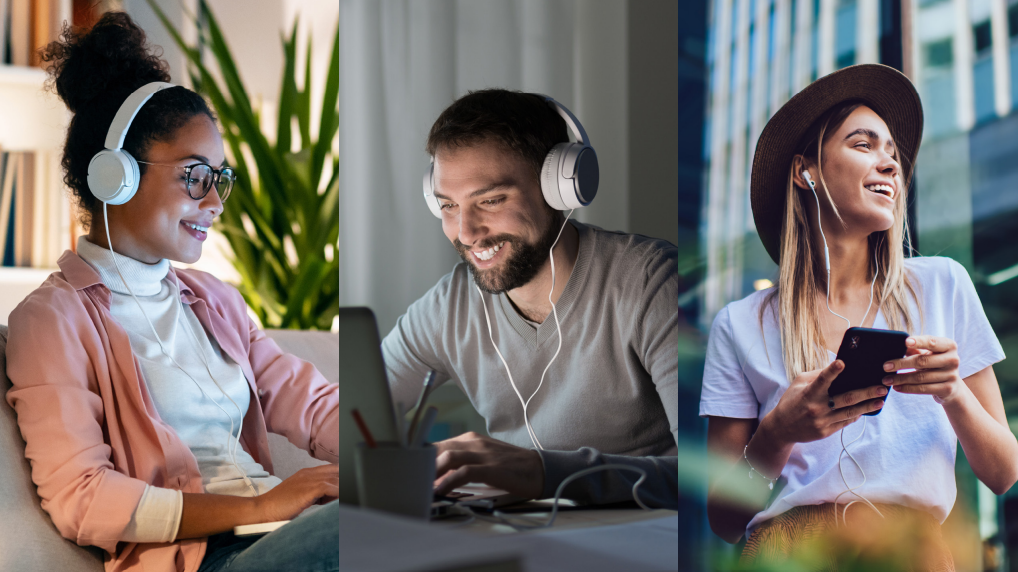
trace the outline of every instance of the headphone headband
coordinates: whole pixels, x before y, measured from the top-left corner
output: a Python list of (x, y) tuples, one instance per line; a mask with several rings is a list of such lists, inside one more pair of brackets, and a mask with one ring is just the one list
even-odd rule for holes
[[(540, 174), (541, 190), (546, 203), (554, 209), (562, 211), (575, 209), (588, 205), (596, 194), (599, 181), (599, 169), (596, 153), (590, 145), (587, 135), (582, 125), (572, 113), (550, 96), (531, 92), (529, 95), (540, 97), (560, 115), (577, 141), (557, 143), (546, 155)], [(434, 194), (434, 156), (423, 178), (423, 193), (426, 203), (434, 216), (441, 218), (441, 206)]]
[(141, 108), (156, 92), (176, 86), (172, 84), (163, 82), (151, 82), (139, 88), (129, 95), (118, 110), (110, 126), (105, 142), (106, 149), (113, 150), (121, 149), (128, 130), (136, 115)]
[(129, 95), (119, 108), (111, 124), (105, 142), (105, 148), (94, 155), (89, 164), (88, 169), (87, 183), (92, 194), (103, 203), (117, 205), (125, 203), (132, 198), (137, 191), (140, 179), (140, 171), (136, 159), (122, 149), (127, 132), (139, 110), (156, 92), (176, 86), (163, 82), (151, 82), (139, 88)]
[(532, 94), (542, 98), (564, 119), (564, 120), (578, 143), (586, 146), (590, 146), (587, 136), (582, 125), (576, 117), (566, 108), (559, 103), (552, 97), (538, 93)]

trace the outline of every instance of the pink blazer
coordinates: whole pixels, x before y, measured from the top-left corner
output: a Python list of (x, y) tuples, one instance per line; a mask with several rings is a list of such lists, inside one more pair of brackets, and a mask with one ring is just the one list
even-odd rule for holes
[[(135, 543), (119, 541), (147, 485), (203, 494), (201, 476), (194, 456), (169, 425), (161, 421), (132, 352), (127, 333), (110, 315), (111, 293), (92, 267), (69, 250), (58, 259), (58, 268), (10, 314), (6, 369), (13, 386), (5, 397), (15, 410), (42, 505), (63, 537), (82, 545), (94, 545), (106, 551), (105, 568), (108, 572), (132, 571), (161, 572), (197, 572), (206, 548), (206, 539), (188, 539), (170, 543)], [(277, 432), (318, 459), (338, 463), (338, 386), (329, 383), (312, 365), (280, 350), (247, 316), (245, 302), (236, 289), (201, 271), (170, 269), (170, 276), (180, 285), (182, 302), (191, 306), (203, 326), (230, 358), (240, 365), (251, 389), (251, 404), (245, 417), (240, 444), (267, 472), (273, 473), (266, 432)]]

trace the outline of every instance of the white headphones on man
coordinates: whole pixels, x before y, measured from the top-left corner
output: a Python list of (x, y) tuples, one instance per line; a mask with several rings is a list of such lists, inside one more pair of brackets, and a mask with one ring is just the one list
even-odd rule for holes
[[(549, 152), (545, 159), (540, 178), (542, 191), (545, 200), (552, 208), (562, 211), (571, 210), (589, 205), (596, 195), (599, 181), (599, 170), (597, 156), (582, 125), (572, 113), (550, 96), (535, 94), (543, 98), (564, 120), (577, 141), (556, 144)], [(428, 207), (435, 216), (441, 218), (441, 204), (434, 194), (434, 162), (433, 158), (423, 178), (423, 194)]]
[(128, 130), (134, 118), (143, 105), (157, 92), (176, 85), (163, 82), (151, 82), (141, 87), (128, 96), (117, 112), (110, 126), (105, 142), (105, 148), (94, 155), (89, 164), (87, 178), (89, 188), (94, 196), (105, 204), (118, 205), (125, 203), (134, 196), (138, 189), (140, 178), (140, 173), (137, 161), (122, 147)]

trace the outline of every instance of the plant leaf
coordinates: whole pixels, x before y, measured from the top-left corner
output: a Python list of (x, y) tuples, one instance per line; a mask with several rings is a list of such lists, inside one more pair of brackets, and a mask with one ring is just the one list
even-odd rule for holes
[(318, 138), (312, 155), (311, 172), (311, 180), (316, 185), (315, 190), (320, 179), (326, 156), (328, 155), (334, 137), (337, 133), (339, 120), (338, 111), (339, 75), (339, 28), (337, 24), (334, 37), (329, 69), (327, 76)]
[(294, 79), (295, 71), (295, 41), (298, 24), (296, 17), (294, 23), (289, 40), (282, 38), (284, 54), (284, 69), (281, 89), (278, 106), (278, 116), (276, 145), (278, 152), (283, 153), (289, 152), (291, 148), (291, 119), (294, 112), (294, 106), (297, 99), (297, 87)]
[[(301, 149), (307, 149), (311, 148), (313, 144), (310, 133), (310, 119), (311, 97), (312, 75), (312, 38), (310, 30), (308, 34), (304, 80), (304, 88), (299, 94), (297, 101), (296, 111), (301, 138)], [(291, 41), (296, 44), (296, 29)], [(313, 183), (317, 184), (317, 180), (312, 180)]]

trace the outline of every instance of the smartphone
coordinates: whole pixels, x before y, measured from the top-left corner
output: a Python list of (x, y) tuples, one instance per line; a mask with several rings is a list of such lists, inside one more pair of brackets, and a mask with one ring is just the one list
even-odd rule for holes
[[(833, 397), (854, 390), (882, 384), (883, 377), (897, 373), (884, 371), (883, 364), (888, 361), (904, 357), (906, 353), (906, 340), (909, 336), (906, 332), (856, 327), (847, 329), (836, 357), (844, 362), (845, 368), (832, 383), (828, 390), (829, 396)], [(865, 414), (870, 416), (879, 414), (882, 408)], [(884, 398), (889, 397), (890, 391)]]

